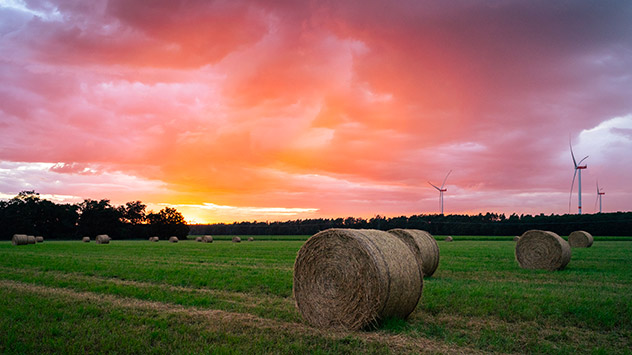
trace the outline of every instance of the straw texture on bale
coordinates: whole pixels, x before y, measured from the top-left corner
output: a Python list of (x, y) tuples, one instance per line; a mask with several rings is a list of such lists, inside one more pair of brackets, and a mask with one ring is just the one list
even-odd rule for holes
[(108, 235), (104, 234), (100, 235), (97, 235), (95, 239), (96, 244), (109, 244), (109, 243), (111, 239)]
[(254, 241), (254, 237), (249, 237), (248, 240), (250, 242)]
[(294, 265), (293, 284), (293, 293), (297, 308), (305, 320), (314, 326), (325, 328), (330, 327), (352, 329), (360, 329), (374, 326), (381, 320), (392, 317), (405, 318), (414, 310), (422, 294), (423, 280), (422, 267), (417, 257), (405, 243), (388, 232), (375, 230), (329, 229), (320, 232), (309, 238), (299, 251)]
[(453, 241), (453, 237), (451, 236), (447, 236), (444, 240), (447, 242), (451, 242)]
[(519, 236), (514, 236), (513, 241), (517, 242), (520, 238)]
[(522, 234), (516, 244), (515, 253), (516, 258), (521, 268), (528, 269), (559, 270), (564, 269), (569, 262), (571, 257), (571, 252), (570, 245), (563, 239), (553, 232), (537, 230), (530, 230)]
[(390, 233), (394, 235), (404, 242), (411, 250), (414, 253), (421, 258), (423, 273), (423, 277), (431, 277), (437, 268), (439, 263), (439, 247), (434, 237), (426, 231), (413, 229), (393, 229), (388, 231)]
[(82, 240), (84, 243), (88, 243), (90, 242), (90, 238), (88, 236), (84, 236), (82, 239)]
[(30, 244), (36, 244), (36, 241), (35, 236), (29, 235), (27, 237), (27, 243)]
[(37, 243), (43, 243), (44, 241), (44, 240), (43, 236), (36, 236), (35, 239)]
[(202, 238), (202, 242), (207, 243), (212, 243), (213, 241), (213, 237), (210, 235), (204, 235)]
[(202, 242), (202, 237), (199, 237), (199, 236), (195, 238), (195, 241), (198, 242)]
[(172, 243), (176, 243), (180, 240), (175, 236), (172, 236), (169, 238), (169, 242)]
[(24, 234), (14, 234), (12, 238), (12, 244), (17, 246), (18, 245), (25, 245), (29, 244), (28, 241), (28, 236)]
[(572, 248), (587, 248), (592, 246), (594, 240), (593, 236), (589, 233), (585, 231), (575, 231), (570, 234), (568, 238), (568, 242)]
[(232, 240), (233, 243), (237, 243), (241, 242), (241, 238), (236, 236), (237, 237), (233, 237)]

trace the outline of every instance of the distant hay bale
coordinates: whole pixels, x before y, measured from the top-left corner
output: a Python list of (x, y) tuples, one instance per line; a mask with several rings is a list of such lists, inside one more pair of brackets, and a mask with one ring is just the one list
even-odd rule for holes
[(309, 238), (299, 251), (294, 265), (293, 284), (293, 293), (297, 308), (305, 320), (313, 326), (355, 329), (361, 329), (376, 325), (379, 321), (392, 317), (405, 318), (415, 309), (422, 294), (423, 280), (422, 266), (416, 256), (404, 242), (387, 232), (375, 230), (329, 229), (320, 232)]
[(36, 244), (36, 241), (35, 236), (29, 235), (27, 237), (27, 243), (30, 244)]
[(195, 238), (195, 241), (198, 242), (202, 242), (202, 237), (199, 236)]
[(249, 237), (248, 240), (250, 242), (254, 241), (254, 237)]
[(12, 238), (12, 244), (16, 246), (19, 245), (25, 245), (29, 244), (28, 241), (28, 236), (24, 234), (14, 234)]
[(447, 242), (453, 242), (453, 237), (451, 236), (447, 236), (444, 240)]
[(149, 238), (149, 241), (152, 242), (157, 242), (159, 241), (159, 237), (155, 236), (153, 236)]
[(207, 243), (212, 243), (213, 241), (213, 237), (210, 235), (204, 235), (202, 238), (202, 242)]
[(82, 239), (83, 242), (85, 243), (89, 243), (90, 241), (90, 237), (86, 236), (85, 235)]
[(521, 238), (518, 236), (514, 236), (513, 241), (516, 242)]
[(37, 243), (43, 243), (44, 241), (44, 240), (43, 236), (36, 236), (35, 239)]
[(516, 258), (521, 268), (528, 269), (559, 270), (564, 269), (569, 262), (571, 257), (571, 252), (570, 245), (563, 239), (553, 232), (537, 230), (530, 230), (522, 234), (516, 244), (515, 253)]
[(589, 233), (585, 231), (573, 231), (568, 237), (568, 242), (571, 247), (576, 248), (586, 248), (591, 247), (594, 241), (593, 236)]
[(108, 235), (104, 234), (100, 235), (97, 235), (95, 239), (95, 243), (98, 244), (109, 244), (111, 240), (111, 239)]
[(426, 231), (413, 229), (393, 229), (388, 231), (390, 233), (402, 240), (416, 255), (418, 254), (421, 259), (423, 272), (423, 277), (431, 277), (437, 268), (439, 263), (439, 247), (434, 237)]
[(241, 238), (237, 236), (236, 236), (232, 238), (232, 242), (234, 243), (238, 243), (241, 242)]
[(175, 236), (171, 236), (168, 241), (171, 243), (178, 243), (179, 239)]

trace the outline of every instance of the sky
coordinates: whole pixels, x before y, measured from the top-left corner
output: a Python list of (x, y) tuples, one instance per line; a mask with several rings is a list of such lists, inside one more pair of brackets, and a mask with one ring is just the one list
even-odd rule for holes
[(583, 213), (596, 213), (597, 182), (603, 190), (603, 212), (632, 211), (632, 1), (434, 1), (404, 0), (400, 1), (88, 0), (0, 0), (0, 198), (7, 200), (23, 190), (32, 190), (57, 203), (73, 203), (88, 199), (109, 199), (114, 205), (140, 200), (156, 211), (167, 206), (176, 207), (190, 223), (287, 220), (311, 218), (393, 216), (440, 213), (439, 192), (427, 183), (440, 185), (445, 177), (444, 213), (577, 214), (577, 182), (571, 195), (574, 167), (569, 148), (570, 140), (577, 160), (589, 155), (582, 176)]

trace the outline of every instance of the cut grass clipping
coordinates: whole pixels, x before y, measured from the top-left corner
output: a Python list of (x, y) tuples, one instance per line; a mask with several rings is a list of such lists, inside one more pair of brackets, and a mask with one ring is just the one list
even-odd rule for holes
[(572, 248), (587, 248), (592, 246), (594, 240), (592, 235), (585, 231), (575, 231), (570, 234), (568, 238), (568, 242)]
[(570, 245), (562, 238), (553, 232), (537, 230), (529, 230), (522, 235), (516, 244), (515, 253), (516, 258), (521, 268), (528, 269), (559, 270), (564, 269), (569, 262), (571, 257), (571, 252)]
[(312, 325), (323, 328), (363, 329), (377, 325), (380, 321), (390, 318), (406, 318), (415, 309), (422, 293), (423, 279), (422, 266), (409, 247), (397, 237), (384, 231), (374, 230), (328, 229), (311, 236), (299, 251), (294, 266), (293, 292), (297, 308), (305, 320)]
[(431, 277), (436, 270), (439, 264), (439, 248), (437, 242), (431, 234), (423, 230), (409, 229), (393, 229), (388, 231), (390, 233), (396, 236), (404, 242), (414, 253), (420, 257), (422, 263), (423, 275), (425, 277)]
[(96, 244), (109, 244), (109, 243), (111, 239), (108, 235), (104, 234), (100, 235), (97, 235), (95, 239)]
[(172, 236), (169, 238), (169, 242), (172, 243), (178, 243), (179, 239), (175, 236)]

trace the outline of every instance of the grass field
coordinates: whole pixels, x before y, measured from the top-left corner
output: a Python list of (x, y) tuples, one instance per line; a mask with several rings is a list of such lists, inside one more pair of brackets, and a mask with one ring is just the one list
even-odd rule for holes
[(138, 241), (114, 241), (107, 245), (85, 244), (78, 241), (54, 242), (16, 247), (0, 241), (0, 353), (82, 353), (91, 352), (146, 353), (305, 353), (397, 353), (401, 352), (462, 353), (494, 352), (505, 353), (632, 353), (632, 242), (598, 238), (591, 249), (573, 249), (571, 262), (565, 270), (556, 272), (521, 270), (514, 259), (514, 243), (508, 238), (456, 238), (454, 243), (439, 242), (441, 257), (439, 268), (433, 277), (425, 280), (422, 300), (408, 320), (388, 320), (377, 330), (356, 332), (316, 330), (303, 323), (292, 301), (292, 268), (296, 253), (307, 237), (255, 236), (256, 242), (229, 243), (220, 237), (212, 244), (185, 241), (178, 243)]

